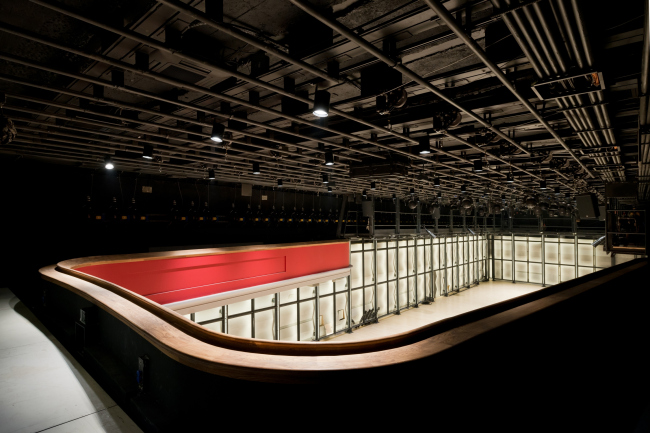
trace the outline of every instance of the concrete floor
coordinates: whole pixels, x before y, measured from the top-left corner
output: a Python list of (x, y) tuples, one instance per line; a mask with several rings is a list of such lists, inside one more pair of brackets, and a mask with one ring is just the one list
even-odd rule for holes
[(542, 285), (497, 281), (482, 282), (477, 286), (464, 290), (457, 294), (446, 297), (437, 297), (432, 304), (424, 305), (404, 311), (399, 315), (391, 315), (379, 320), (379, 324), (372, 324), (356, 329), (350, 334), (344, 333), (322, 340), (353, 341), (373, 339), (404, 332), (450, 317), (542, 289)]
[(9, 289), (1, 288), (0, 293), (0, 433), (29, 432), (67, 433), (80, 432), (88, 433), (101, 432), (142, 432), (137, 426), (74, 359)]

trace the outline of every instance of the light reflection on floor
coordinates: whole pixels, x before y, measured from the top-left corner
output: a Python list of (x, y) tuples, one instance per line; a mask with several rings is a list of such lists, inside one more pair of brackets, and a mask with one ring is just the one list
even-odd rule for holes
[(356, 329), (350, 334), (343, 333), (321, 341), (353, 341), (373, 339), (404, 332), (447, 318), (542, 289), (542, 285), (499, 281), (488, 281), (464, 290), (457, 294), (446, 297), (437, 297), (433, 303), (402, 311), (400, 315), (391, 315), (379, 320), (379, 324), (372, 324)]

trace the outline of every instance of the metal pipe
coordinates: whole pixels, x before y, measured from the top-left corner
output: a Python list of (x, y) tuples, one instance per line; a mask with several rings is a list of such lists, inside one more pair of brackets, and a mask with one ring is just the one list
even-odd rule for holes
[[(311, 141), (319, 141), (343, 150), (363, 154), (385, 160), (383, 156), (357, 149), (351, 149), (343, 145), (327, 140), (310, 137), (290, 130), (277, 127), (249, 119), (242, 119), (207, 108), (167, 98), (148, 92), (125, 86), (121, 86), (86, 75), (64, 71), (0, 52), (0, 59), (67, 76), (76, 79), (134, 94), (169, 103), (198, 111), (202, 111), (219, 117), (236, 120), (274, 131), (295, 136)], [(218, 93), (196, 86), (182, 83), (172, 79), (168, 79), (156, 74), (142, 72), (123, 63), (124, 69), (150, 77), (174, 86), (183, 87), (195, 91), (220, 97)], [(265, 108), (246, 101), (246, 105), (253, 108), (257, 107), (262, 111), (278, 114), (282, 117), (332, 132), (337, 135), (342, 135), (330, 128), (314, 124), (303, 119), (293, 116), (285, 116), (275, 110)], [(349, 134), (343, 133), (346, 137), (376, 145), (374, 142)], [(229, 131), (250, 135), (251, 133), (225, 128)], [(347, 155), (346, 158), (358, 161), (362, 160)], [(226, 97), (225, 99), (235, 100), (237, 98)], [(288, 145), (295, 146), (295, 144), (286, 142)], [(317, 149), (308, 148), (312, 151)]]
[(430, 83), (404, 66), (398, 61), (392, 59), (380, 50), (339, 23), (324, 16), (310, 5), (302, 0), (289, 0), (295, 5), (307, 13), (338, 32), (343, 36), (356, 43), (365, 50), (412, 80), (423, 86), (430, 91), (453, 106), (469, 115), (473, 119), (478, 122), (518, 148), (527, 155), (531, 154), (518, 143), (488, 122), (469, 109), (455, 102)]
[[(88, 18), (69, 9), (40, 0), (30, 0), (37, 4), (111, 32), (115, 33), (121, 36), (152, 47), (178, 57), (210, 68), (214, 70), (237, 78), (255, 85), (311, 105), (313, 100), (288, 92), (282, 88), (249, 76), (194, 57), (168, 47), (164, 44), (156, 40), (142, 35), (136, 32), (107, 25), (95, 20)], [(403, 134), (397, 132), (355, 117), (343, 111), (330, 107), (331, 112), (356, 122), (411, 142), (416, 143), (416, 141)], [(0, 26), (3, 31), (11, 32), (19, 36), (33, 38), (33, 40), (53, 46), (58, 44), (60, 49), (67, 49), (55, 42), (19, 31), (14, 27), (4, 24)], [(240, 39), (249, 43), (249, 37), (240, 32), (236, 32), (232, 35), (236, 37), (242, 36), (246, 39)], [(102, 57), (113, 60), (105, 56), (93, 55), (97, 61), (107, 62), (97, 58)], [(246, 101), (238, 100), (237, 102), (245, 106), (249, 106)], [(295, 62), (309, 66), (303, 62), (292, 59), (286, 61)], [(325, 79), (337, 81), (337, 79), (325, 75)], [(313, 66), (315, 74), (318, 70), (322, 74), (326, 74)], [(87, 56), (80, 49), (78, 55)], [(256, 43), (267, 46), (258, 41)], [(268, 47), (271, 51), (275, 49)]]
[[(81, 99), (85, 99), (99, 102), (117, 107), (163, 117), (202, 126), (211, 127), (213, 123), (204, 122), (191, 118), (158, 111), (126, 103), (71, 90), (69, 89), (56, 87), (33, 83), (29, 81), (0, 74), (0, 80), (37, 88), (71, 96)], [(269, 137), (247, 132), (244, 135), (294, 147), (310, 151), (317, 151), (314, 148)], [(309, 157), (306, 155), (301, 155), (296, 153), (268, 147), (252, 144), (254, 146), (293, 156)], [(356, 161), (361, 161), (356, 158), (341, 154), (338, 155), (340, 159), (348, 159)], [(155, 125), (169, 130), (168, 125), (160, 124)], [(241, 142), (235, 139), (230, 139), (227, 141)], [(313, 158), (324, 161), (324, 159), (313, 156)], [(84, 111), (79, 106), (78, 111)], [(208, 143), (200, 142), (204, 145), (208, 145)], [(189, 132), (196, 135), (198, 132)], [(249, 145), (249, 143), (240, 142), (240, 143)], [(238, 129), (233, 132), (241, 132)], [(77, 110), (77, 106), (72, 108)], [(188, 132), (183, 129), (182, 132)], [(105, 115), (101, 112), (100, 115)]]
[[(446, 9), (436, 0), (425, 0), (425, 3), (429, 5), (448, 26), (483, 62), (496, 76), (522, 103), (535, 117), (554, 137), (571, 156), (580, 164), (590, 177), (595, 177), (579, 158), (573, 152), (564, 141), (551, 126), (537, 111), (524, 96), (520, 94), (513, 84), (507, 79), (499, 67), (487, 57), (485, 53), (477, 43), (470, 37), (465, 32), (456, 22)], [(297, 0), (291, 0), (292, 2)]]

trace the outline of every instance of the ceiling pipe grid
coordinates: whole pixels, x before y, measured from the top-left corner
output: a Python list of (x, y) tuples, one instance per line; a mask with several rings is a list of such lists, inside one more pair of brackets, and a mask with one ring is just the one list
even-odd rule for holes
[[(346, 176), (348, 172), (342, 171), (337, 171), (313, 169), (309, 167), (298, 166), (296, 162), (284, 160), (270, 160), (261, 159), (259, 154), (228, 148), (222, 153), (212, 151), (200, 150), (201, 154), (195, 154), (191, 153), (192, 149), (182, 146), (165, 143), (147, 142), (145, 143), (153, 145), (163, 144), (171, 149), (162, 149), (166, 152), (173, 154), (177, 154), (190, 155), (197, 158), (203, 158), (196, 161), (206, 164), (209, 159), (217, 159), (216, 157), (222, 156), (237, 159), (245, 160), (250, 162), (254, 161), (259, 162), (268, 166), (273, 165), (284, 165), (296, 168), (291, 172), (294, 177), (297, 175), (295, 170), (306, 171), (313, 171), (321, 174), (325, 171), (337, 176)], [(106, 142), (111, 142), (118, 146), (138, 147), (141, 151), (144, 146), (139, 146), (133, 143), (128, 143), (120, 141), (114, 142), (94, 137), (82, 137), (71, 134), (59, 133), (47, 130), (39, 130), (42, 134), (61, 135), (70, 137), (81, 138), (89, 141)], [(15, 120), (46, 125), (48, 127), (59, 127), (50, 123), (19, 118)], [(74, 129), (80, 131), (94, 133), (98, 135), (112, 136), (110, 133), (62, 127), (65, 129)], [(8, 106), (9, 109), (28, 112), (34, 111), (20, 107)], [(240, 152), (240, 154), (227, 153), (231, 149)], [(134, 138), (132, 141), (145, 142), (145, 140)], [(28, 128), (17, 124), (17, 129), (24, 129)], [(54, 115), (50, 117), (68, 119), (61, 116)], [(218, 159), (219, 163), (223, 164), (228, 161)], [(164, 138), (164, 134), (155, 134), (159, 137)], [(50, 113), (41, 112), (44, 117)], [(124, 136), (117, 136), (124, 139)], [(240, 156), (245, 155), (253, 155), (251, 156)], [(95, 125), (101, 125), (99, 122)], [(85, 143), (77, 143), (81, 145)], [(162, 150), (158, 147), (158, 151)]]
[[(233, 177), (228, 179), (236, 182), (247, 181), (253, 182), (257, 185), (277, 186), (266, 178), (276, 181), (279, 177), (285, 181), (284, 189), (294, 187), (326, 194), (319, 182), (315, 181), (311, 184), (303, 184), (303, 179), (298, 183), (290, 183), (295, 179), (290, 176), (283, 177), (246, 174), (247, 170), (234, 170), (227, 167), (220, 166), (214, 169), (219, 171), (220, 180), (225, 169), (228, 173), (232, 173)], [(125, 166), (129, 166), (159, 174), (157, 167), (164, 168), (164, 172), (175, 174), (192, 175), (202, 174), (199, 178), (205, 179), (205, 174), (202, 170), (174, 164), (161, 166), (149, 165), (142, 165), (131, 159), (112, 156), (113, 161)], [(25, 148), (29, 150), (28, 154), (61, 155), (50, 149), (43, 149), (44, 146), (64, 149), (67, 146), (45, 143), (38, 141), (18, 140), (12, 143), (23, 143), (32, 144), (39, 147), (16, 147), (2, 148), (0, 152), (5, 152), (10, 148), (15, 153), (21, 154), (25, 152)], [(405, 197), (411, 195), (408, 191), (410, 184), (405, 182), (402, 189), (382, 188), (381, 192), (374, 191), (372, 195), (377, 197), (390, 199), (390, 196), (381, 194), (395, 194)], [(358, 194), (360, 189), (368, 189), (357, 182), (350, 184), (336, 180), (337, 193), (344, 192)], [(71, 152), (64, 152), (70, 161), (86, 161), (103, 165), (102, 158), (83, 157)], [(474, 197), (477, 202), (484, 198), (476, 193), (467, 193), (467, 196)], [(440, 190), (453, 195), (452, 190), (442, 187)], [(104, 156), (107, 152), (97, 151), (98, 156)], [(419, 191), (428, 197), (429, 193), (424, 191)], [(38, 150), (34, 153), (32, 149)]]
[[(155, 40), (129, 30), (119, 29), (88, 18), (66, 8), (40, 0), (29, 0), (37, 4), (111, 32), (146, 45), (162, 50), (170, 54), (236, 77), (288, 97), (311, 104), (313, 100), (301, 97), (276, 86), (234, 71), (224, 69), (217, 65), (184, 54), (178, 50), (174, 50)], [(280, 112), (273, 110), (272, 114), (278, 115), (279, 117), (306, 124), (354, 140), (360, 140), (368, 144), (373, 143), (362, 137), (335, 131), (294, 116), (290, 117)], [(369, 127), (401, 138), (411, 142), (417, 142), (405, 135), (357, 118), (345, 112), (334, 109), (334, 113)], [(230, 98), (230, 102), (234, 102), (244, 106), (268, 112), (268, 109), (259, 105), (251, 104), (247, 101), (231, 97), (227, 95), (208, 92), (206, 88), (203, 92), (218, 99)], [(75, 54), (85, 56), (104, 63), (118, 62), (107, 57), (94, 54), (85, 53), (80, 50), (76, 50)], [(48, 41), (43, 38), (39, 38), (41, 43), (57, 44), (59, 49), (69, 51), (74, 49), (63, 46), (52, 41)], [(32, 35), (28, 35), (23, 31), (21, 35), (15, 28), (5, 27), (4, 31), (11, 31), (20, 36), (36, 38)], [(151, 71), (141, 71), (134, 68), (131, 72), (152, 76)], [(231, 35), (237, 38), (241, 35), (246, 36), (246, 42), (249, 38), (245, 35), (236, 32)], [(113, 66), (122, 68), (126, 64), (119, 62)], [(339, 148), (346, 149), (332, 142), (328, 143)], [(325, 79), (336, 80), (333, 78), (325, 75)], [(256, 41), (260, 46), (264, 46), (262, 42)], [(293, 59), (294, 64), (302, 62)], [(271, 46), (268, 50), (274, 50)], [(380, 157), (371, 154), (369, 156)], [(255, 125), (264, 127), (266, 125)]]
[[(186, 83), (171, 79), (149, 71), (142, 71), (122, 62), (107, 57), (89, 53), (63, 45), (57, 42), (31, 34), (4, 24), (0, 24), (0, 30), (65, 51), (98, 61), (172, 85), (183, 87)], [(190, 105), (131, 88), (118, 86), (86, 75), (74, 74), (38, 65), (27, 60), (0, 54), (0, 58), (33, 67), (47, 70), (56, 73), (69, 76), (76, 79), (110, 87), (182, 106)], [(347, 147), (325, 140), (315, 140), (311, 137), (293, 133), (293, 134), (312, 141), (320, 141), (335, 147), (349, 151), (353, 151), (380, 158), (384, 158), (376, 154)], [(535, 175), (520, 168), (507, 161), (498, 158), (486, 151), (463, 140), (458, 140), (464, 144), (474, 148), (493, 158), (497, 159), (515, 169), (520, 170), (529, 175), (535, 177)], [(244, 122), (280, 132), (292, 134), (287, 130), (273, 127), (265, 123), (254, 122), (247, 119), (240, 119)], [(395, 151), (394, 147), (380, 145), (376, 142), (349, 134), (347, 138), (358, 139), (368, 144), (374, 145), (390, 151)], [(391, 131), (392, 135), (417, 143), (417, 141), (404, 134)], [(201, 110), (222, 117), (228, 117), (222, 113), (205, 108)], [(260, 137), (267, 140), (295, 146), (295, 144), (277, 140), (270, 140), (265, 137)], [(436, 149), (436, 151), (461, 160), (458, 156)], [(344, 155), (339, 156), (356, 161), (360, 160)], [(260, 138), (259, 136), (244, 132), (244, 134)], [(177, 116), (187, 121), (191, 120), (181, 116)], [(314, 151), (317, 150), (304, 146), (304, 148)], [(311, 123), (303, 121), (311, 126), (315, 126)], [(158, 115), (165, 115), (151, 110)], [(471, 161), (463, 160), (471, 165)], [(86, 98), (91, 99), (89, 94)], [(198, 110), (200, 108), (191, 108)]]
[[(422, 157), (375, 142), (371, 143), (378, 147), (413, 158), (420, 159), (431, 163), (430, 159)], [(10, 60), (20, 64), (24, 64), (28, 66), (39, 67), (32, 62), (20, 59), (4, 54), (0, 54), (0, 59)], [(466, 159), (453, 153), (444, 151), (441, 149), (435, 149), (439, 152), (472, 165), (472, 161)], [(105, 85), (108, 83), (98, 79), (83, 77), (88, 81), (100, 83)], [(227, 140), (246, 145), (251, 145), (251, 143), (235, 140), (237, 139), (229, 139)], [(479, 176), (471, 170), (459, 170), (465, 172), (465, 174)], [(457, 167), (453, 167), (439, 162), (435, 163), (451, 169), (458, 169)], [(126, 90), (132, 93), (144, 94), (145, 92), (133, 90), (129, 88)], [(171, 138), (183, 141), (189, 141), (186, 139), (168, 136), (162, 136), (165, 138)], [(81, 74), (63, 73), (65, 75), (75, 75), (77, 79), (82, 79)], [(76, 106), (67, 106), (67, 108), (79, 111), (84, 111)], [(135, 130), (136, 131), (150, 135), (154, 135), (151, 131)], [(170, 130), (175, 128), (162, 124), (155, 124)], [(102, 127), (111, 127), (114, 129), (119, 129), (104, 123)], [(62, 119), (73, 120), (66, 116), (60, 116)], [(57, 72), (53, 68), (43, 67), (48, 69), (52, 72)], [(40, 101), (43, 103), (56, 104), (49, 101)], [(24, 107), (14, 107), (26, 112)], [(55, 113), (47, 113), (43, 112), (42, 115), (51, 115)], [(209, 145), (209, 143), (199, 142), (204, 145)], [(202, 111), (209, 112), (212, 110), (206, 109)], [(119, 117), (117, 117), (121, 120), (129, 120)], [(157, 99), (164, 99), (153, 95)], [(205, 135), (197, 132), (196, 135)], [(141, 123), (145, 123), (145, 121), (137, 121)], [(182, 130), (185, 134), (188, 131)], [(265, 140), (266, 137), (259, 137)], [(498, 183), (495, 179), (492, 182)], [(32, 114), (34, 114), (34, 110), (31, 110)], [(216, 112), (219, 116), (221, 113)], [(519, 170), (526, 171), (519, 168)]]
[[(134, 148), (129, 152), (142, 154), (144, 146), (132, 143), (117, 142), (110, 140), (91, 138), (69, 134), (64, 134), (46, 130), (21, 126), (17, 126), (18, 130), (26, 131), (39, 134), (40, 135), (32, 135), (26, 134), (25, 137), (35, 139), (46, 140), (79, 146), (75, 148), (70, 148), (82, 152), (87, 148), (97, 148), (114, 151), (119, 150), (128, 150), (125, 148)], [(170, 158), (183, 159), (201, 164), (207, 166), (202, 170), (207, 170), (209, 164), (214, 164), (240, 166), (250, 167), (251, 158), (244, 157), (225, 153), (221, 154), (213, 153), (209, 155), (198, 155), (188, 151), (170, 150), (157, 148), (157, 153), (162, 157), (166, 156)], [(280, 173), (287, 173), (295, 175), (291, 164), (266, 161), (256, 161), (266, 165), (275, 165), (274, 170)], [(323, 170), (311, 169), (300, 167), (303, 172), (301, 175), (308, 180), (315, 181), (322, 179)], [(87, 141), (76, 141), (53, 137), (51, 135), (73, 138), (83, 139)], [(230, 161), (226, 158), (237, 160), (242, 160), (243, 162)], [(105, 143), (105, 145), (100, 145), (96, 143)], [(277, 167), (278, 165), (286, 167), (281, 168)]]
[[(199, 120), (173, 114), (164, 113), (154, 110), (106, 98), (62, 88), (33, 83), (21, 79), (0, 74), (0, 80), (59, 93), (74, 97), (80, 99), (85, 99), (117, 107), (123, 109), (131, 110), (156, 116), (206, 127), (211, 127), (213, 123), (199, 121)], [(244, 136), (249, 136), (252, 138), (259, 138), (267, 141), (294, 147), (312, 152), (317, 150), (311, 147), (279, 140), (272, 137), (264, 136), (252, 133), (248, 133)], [(276, 148), (266, 147), (259, 147), (262, 149), (270, 149), (276, 152), (298, 157), (316, 159), (324, 161), (322, 157), (313, 156), (286, 151)], [(347, 155), (337, 154), (340, 159), (347, 159), (358, 160)], [(168, 129), (169, 125), (161, 123), (156, 123), (159, 127)], [(197, 134), (197, 132), (182, 130), (183, 133)], [(207, 142), (202, 142), (203, 145), (214, 145)], [(245, 142), (235, 139), (238, 142)], [(228, 141), (232, 141), (233, 139), (228, 139)]]
[[(539, 78), (546, 78), (562, 75), (568, 71), (566, 58), (573, 59), (578, 63), (578, 67), (582, 69), (582, 55), (571, 26), (570, 20), (562, 2), (558, 2), (558, 7), (562, 8), (559, 13), (554, 9), (552, 0), (550, 0), (550, 5), (557, 19), (559, 14), (562, 18), (555, 21), (564, 40), (569, 42), (566, 46), (566, 56), (556, 41), (554, 36), (550, 31), (551, 27), (539, 4), (522, 8), (528, 19), (527, 22), (535, 34), (535, 40), (529, 35), (528, 28), (522, 19), (515, 13), (513, 14), (520, 30), (531, 49), (527, 49), (521, 37), (515, 39), (527, 55), (536, 55), (536, 61), (542, 67), (535, 70)], [(597, 129), (586, 108), (581, 108), (565, 112), (571, 127), (576, 131), (586, 147), (602, 146), (603, 142), (597, 132), (592, 130)], [(564, 98), (557, 98), (556, 102), (564, 109), (589, 105), (584, 103), (581, 95)], [(604, 105), (594, 106), (600, 128), (604, 128), (606, 123), (605, 119), (601, 114)], [(590, 93), (589, 97), (592, 104), (603, 102), (602, 95), (597, 97)], [(603, 133), (608, 144), (613, 144), (609, 140), (614, 136), (610, 133)], [(608, 164), (604, 158), (598, 157), (595, 162), (602, 165)], [(603, 173), (607, 179), (614, 180), (612, 174), (607, 172)], [(512, 22), (507, 22), (511, 31), (515, 33)], [(500, 3), (496, 0), (492, 3), (498, 8)], [(582, 52), (588, 51), (588, 45), (583, 48)], [(535, 46), (538, 42), (542, 51)], [(544, 33), (544, 38), (541, 33), (540, 26)], [(541, 23), (539, 27), (536, 19)], [(506, 0), (506, 4), (510, 3)]]
[[(579, 158), (573, 152), (552, 127), (519, 91), (515, 87), (496, 64), (489, 59), (481, 47), (459, 26), (445, 7), (440, 4), (437, 0), (423, 0), (447, 25), (482, 61), (504, 85), (535, 117), (560, 144), (586, 171), (591, 177), (595, 177)], [(527, 8), (522, 9), (527, 11)]]
[(448, 97), (442, 92), (421, 77), (391, 58), (373, 45), (357, 35), (339, 23), (324, 16), (309, 4), (302, 0), (289, 0), (293, 4), (320, 21), (351, 41), (355, 42), (363, 49), (384, 62), (401, 73), (424, 87), (459, 110), (464, 112), (476, 121), (519, 149), (528, 155), (530, 153), (518, 143), (488, 122), (470, 110), (457, 103)]

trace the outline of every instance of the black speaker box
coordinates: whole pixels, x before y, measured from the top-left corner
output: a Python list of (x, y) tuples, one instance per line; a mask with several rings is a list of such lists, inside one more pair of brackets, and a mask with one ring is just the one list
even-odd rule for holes
[(580, 195), (576, 197), (576, 203), (579, 216), (580, 219), (595, 219), (599, 218), (600, 214), (597, 201), (595, 194), (587, 194), (585, 195)]

